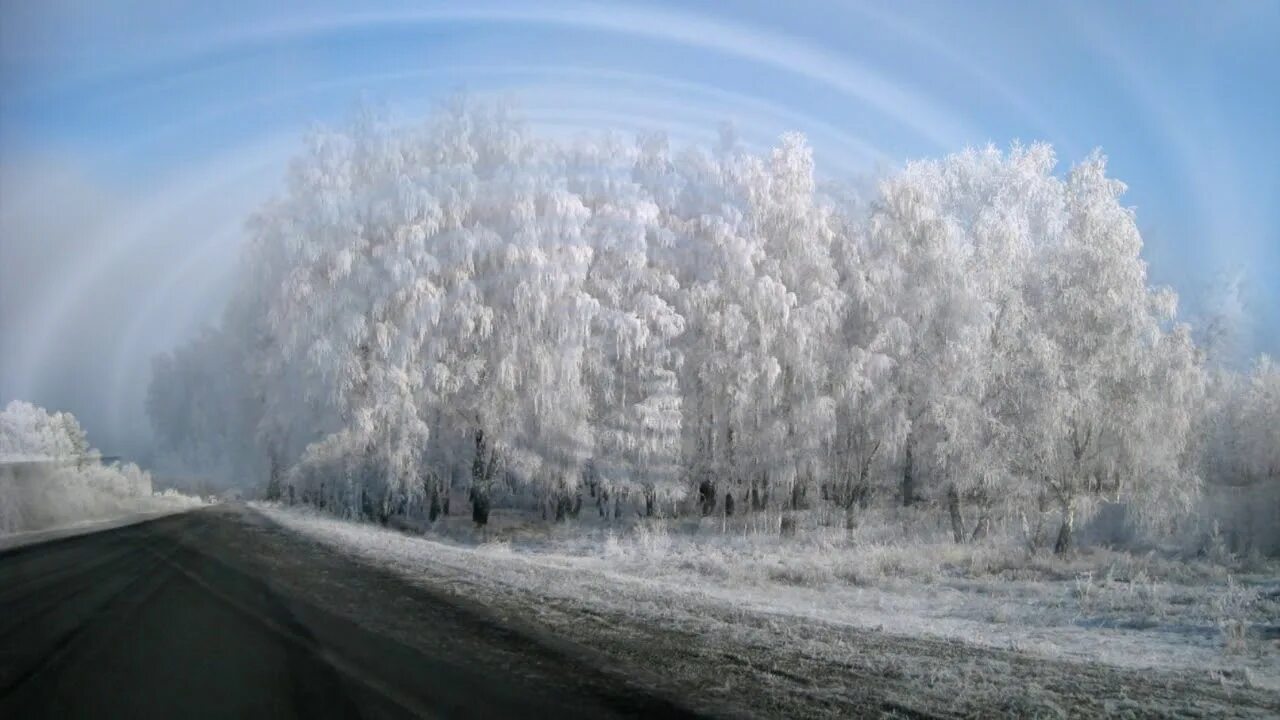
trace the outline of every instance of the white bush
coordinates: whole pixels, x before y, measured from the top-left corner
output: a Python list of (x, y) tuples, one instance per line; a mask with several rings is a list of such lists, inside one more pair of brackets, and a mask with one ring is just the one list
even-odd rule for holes
[(0, 534), (43, 529), (82, 521), (114, 518), (134, 513), (174, 509), (198, 505), (200, 501), (175, 492), (153, 494), (151, 475), (132, 463), (103, 465), (88, 444), (84, 433), (71, 413), (50, 413), (29, 403), (14, 401), (0, 413), (0, 491)]

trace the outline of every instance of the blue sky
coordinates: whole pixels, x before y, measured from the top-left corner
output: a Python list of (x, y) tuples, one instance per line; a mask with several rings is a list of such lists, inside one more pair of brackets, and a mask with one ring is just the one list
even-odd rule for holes
[(0, 2), (0, 402), (20, 397), (81, 414), (100, 446), (127, 451), (143, 446), (146, 430), (142, 404), (150, 357), (213, 321), (226, 297), (245, 216), (272, 192), (302, 133), (313, 124), (337, 122), (363, 97), (387, 103), (408, 118), (425, 114), (439, 98), (460, 89), (509, 95), (532, 121), (550, 131), (665, 129), (678, 142), (710, 142), (722, 120), (733, 120), (745, 142), (764, 148), (784, 130), (804, 130), (815, 147), (820, 171), (834, 178), (985, 143), (1053, 142), (1063, 168), (1099, 146), (1110, 156), (1112, 174), (1128, 183), (1145, 239), (1151, 280), (1178, 290), (1186, 317), (1202, 313), (1222, 278), (1239, 278), (1244, 351), (1280, 354), (1280, 30), (1280, 2), (1126, 3), (917, 2), (841, 3), (361, 3)]

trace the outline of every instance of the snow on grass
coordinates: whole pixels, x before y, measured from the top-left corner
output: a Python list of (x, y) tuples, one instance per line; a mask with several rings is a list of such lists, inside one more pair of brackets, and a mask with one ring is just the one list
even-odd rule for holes
[(770, 535), (721, 533), (702, 524), (701, 532), (674, 532), (663, 522), (640, 523), (628, 532), (544, 530), (539, 538), (527, 523), (509, 520), (494, 540), (467, 544), (439, 536), (421, 537), (274, 505), (254, 505), (277, 522), (318, 541), (389, 568), (413, 580), (443, 583), (465, 594), (485, 596), (520, 591), (585, 608), (620, 611), (650, 622), (695, 624), (707, 616), (698, 609), (709, 606), (786, 621), (817, 621), (837, 626), (874, 629), (897, 635), (938, 637), (1043, 656), (1123, 667), (1218, 673), (1263, 689), (1280, 690), (1280, 650), (1271, 634), (1280, 611), (1280, 586), (1274, 573), (1236, 577), (1213, 565), (1095, 550), (1067, 560), (1034, 556), (1012, 547), (919, 543), (909, 546), (868, 543), (836, 533), (811, 533), (789, 541)]

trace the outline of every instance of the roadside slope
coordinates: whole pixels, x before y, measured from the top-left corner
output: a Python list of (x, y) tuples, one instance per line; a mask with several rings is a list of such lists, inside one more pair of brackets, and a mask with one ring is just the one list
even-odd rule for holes
[(1030, 716), (1114, 717), (1118, 715), (1180, 717), (1273, 717), (1280, 709), (1280, 695), (1241, 684), (1239, 678), (1212, 677), (1208, 672), (1139, 670), (1041, 657), (1033, 654), (922, 635), (896, 634), (761, 608), (743, 597), (735, 601), (692, 585), (681, 586), (592, 569), (570, 557), (517, 552), (502, 546), (460, 547), (372, 527), (263, 506), (266, 516), (320, 543), (391, 570), (420, 586), (478, 601), (505, 617), (527, 618), (564, 637), (595, 648), (643, 675), (659, 674), (682, 693), (751, 709), (749, 714), (768, 717), (927, 716), (949, 717)]

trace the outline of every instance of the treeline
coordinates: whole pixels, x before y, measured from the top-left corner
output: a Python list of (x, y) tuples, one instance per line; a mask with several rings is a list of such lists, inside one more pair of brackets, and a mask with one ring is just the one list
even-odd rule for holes
[(718, 147), (674, 151), (660, 134), (626, 142), (612, 135), (565, 142), (537, 136), (503, 109), (458, 99), (420, 126), (399, 127), (365, 112), (343, 130), (316, 132), (291, 167), (285, 191), (254, 216), (237, 289), (220, 325), (156, 362), (147, 406), (164, 446), (193, 466), (231, 476), (264, 478), (270, 495), (376, 520), (449, 512), (450, 488), (466, 490), (475, 522), (485, 523), (492, 503), (522, 496), (561, 518), (581, 511), (737, 513), (829, 503), (852, 519), (874, 503), (928, 504), (946, 514), (957, 542), (980, 538), (998, 518), (1026, 518), (1039, 542), (1066, 550), (1078, 519), (1101, 500), (1124, 503), (1145, 527), (1158, 528), (1190, 511), (1201, 483), (1280, 483), (1280, 372), (1264, 357), (1249, 376), (1221, 367), (1177, 319), (1174, 293), (1149, 287), (1134, 215), (1097, 153), (1060, 175), (1049, 146), (975, 150), (909, 165), (867, 188), (819, 184), (805, 138), (789, 134), (766, 156), (746, 152), (727, 132)]

